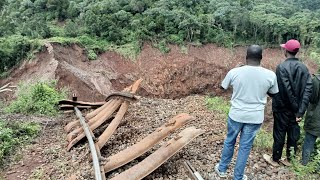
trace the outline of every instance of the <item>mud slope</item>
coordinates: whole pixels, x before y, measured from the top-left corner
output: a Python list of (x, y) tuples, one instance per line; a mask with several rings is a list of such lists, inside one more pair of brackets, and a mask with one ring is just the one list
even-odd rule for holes
[[(97, 60), (93, 61), (88, 60), (84, 49), (76, 45), (72, 45), (68, 47), (53, 43), (46, 43), (45, 50), (37, 54), (35, 60), (25, 62), (13, 71), (8, 79), (0, 80), (0, 84), (10, 81), (17, 83), (21, 81), (26, 82), (31, 82), (41, 80), (57, 79), (59, 87), (67, 87), (71, 93), (76, 93), (80, 100), (84, 100), (93, 101), (102, 100), (104, 96), (111, 92), (120, 90), (140, 77), (144, 79), (141, 90), (138, 93), (145, 96), (167, 98), (176, 98), (197, 93), (205, 93), (216, 90), (227, 71), (240, 62), (244, 62), (245, 56), (245, 47), (239, 47), (231, 50), (211, 44), (197, 47), (195, 46), (188, 46), (186, 51), (182, 51), (180, 47), (176, 46), (170, 46), (171, 50), (168, 54), (163, 54), (146, 42), (141, 52), (136, 61), (129, 60), (114, 52), (106, 52), (100, 55)], [(280, 49), (266, 49), (264, 52), (263, 66), (272, 69), (284, 58)], [(305, 61), (311, 72), (315, 72), (316, 68), (315, 64), (309, 61)]]

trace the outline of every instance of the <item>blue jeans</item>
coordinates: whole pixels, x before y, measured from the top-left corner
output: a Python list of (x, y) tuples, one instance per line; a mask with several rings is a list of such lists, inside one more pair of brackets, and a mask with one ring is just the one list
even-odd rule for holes
[(229, 165), (232, 159), (237, 136), (238, 136), (240, 132), (240, 145), (236, 162), (234, 170), (234, 180), (242, 180), (247, 160), (251, 150), (254, 139), (258, 131), (261, 126), (261, 124), (255, 124), (241, 123), (234, 121), (229, 117), (228, 118), (228, 128), (227, 137), (225, 141), (224, 140), (224, 145), (219, 166), (219, 168), (218, 168), (220, 172), (226, 172)]
[(302, 157), (302, 164), (306, 166), (309, 161), (311, 155), (314, 149), (315, 141), (316, 143), (317, 136), (315, 136), (307, 132), (306, 132), (303, 146)]

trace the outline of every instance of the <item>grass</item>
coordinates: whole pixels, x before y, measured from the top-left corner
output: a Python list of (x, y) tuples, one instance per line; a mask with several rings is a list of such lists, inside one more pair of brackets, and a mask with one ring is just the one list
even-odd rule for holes
[(39, 180), (44, 179), (44, 173), (45, 175), (44, 169), (43, 169), (40, 167), (38, 168), (34, 171), (32, 173), (29, 178), (32, 180)]
[(3, 164), (6, 157), (12, 154), (13, 154), (13, 150), (18, 146), (26, 143), (33, 139), (35, 137), (36, 137), (40, 130), (40, 125), (36, 123), (32, 122), (9, 122), (2, 120), (0, 120), (0, 164)]
[[(314, 152), (309, 163), (305, 166), (304, 166), (300, 163), (301, 159), (301, 151), (298, 152), (298, 156), (294, 156), (294, 154), (290, 155), (295, 158), (292, 159), (292, 167), (290, 167), (294, 172), (297, 176), (298, 179), (319, 179), (320, 177), (320, 141), (319, 139), (316, 143), (315, 151)], [(301, 149), (303, 148), (298, 148)]]
[(221, 97), (207, 97), (205, 101), (206, 105), (210, 111), (211, 110), (216, 111), (220, 113), (221, 114), (225, 115), (225, 118), (227, 118), (230, 108), (230, 103), (223, 98)]
[(260, 129), (254, 141), (253, 147), (257, 150), (260, 151), (267, 150), (271, 150), (272, 148), (273, 142), (273, 138), (272, 133), (268, 132), (263, 129)]

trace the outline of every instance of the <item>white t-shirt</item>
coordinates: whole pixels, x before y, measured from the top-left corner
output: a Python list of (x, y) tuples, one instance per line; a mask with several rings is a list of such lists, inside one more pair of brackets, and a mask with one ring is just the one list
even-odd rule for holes
[(229, 113), (229, 117), (233, 120), (239, 122), (244, 123), (261, 124), (264, 119), (264, 111), (265, 105), (267, 101), (267, 92), (274, 94), (278, 93), (278, 88), (277, 79), (275, 73), (271, 71), (260, 66), (251, 66), (248, 65), (236, 68), (229, 71), (221, 85), (224, 89), (228, 89), (229, 85), (233, 87), (233, 92), (231, 100), (231, 108)]

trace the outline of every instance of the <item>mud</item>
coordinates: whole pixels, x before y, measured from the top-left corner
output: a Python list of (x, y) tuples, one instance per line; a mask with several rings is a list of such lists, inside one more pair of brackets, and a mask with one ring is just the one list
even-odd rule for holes
[[(35, 59), (31, 61), (26, 61), (18, 67), (12, 71), (9, 78), (0, 80), (0, 85), (10, 81), (16, 84), (20, 82), (28, 83), (40, 80), (49, 80), (56, 79), (58, 83), (58, 88), (65, 88), (69, 89), (70, 94), (77, 93), (79, 100), (92, 101), (100, 101), (110, 93), (121, 90), (140, 77), (144, 79), (142, 86), (137, 94), (147, 97), (168, 98), (178, 98), (193, 94), (201, 94), (216, 93), (222, 79), (228, 71), (239, 63), (244, 63), (245, 59), (245, 47), (239, 47), (232, 49), (228, 49), (211, 44), (200, 46), (188, 46), (183, 50), (178, 46), (170, 46), (171, 51), (167, 54), (163, 54), (149, 43), (145, 43), (140, 54), (136, 60), (129, 60), (118, 54), (110, 51), (103, 53), (98, 56), (97, 60), (91, 61), (87, 59), (85, 50), (77, 45), (64, 46), (54, 43), (47, 43), (43, 51), (37, 54)], [(284, 59), (280, 48), (278, 49), (265, 49), (264, 52), (263, 66), (273, 70)], [(308, 66), (311, 73), (316, 72), (317, 66), (307, 59), (304, 63)]]

